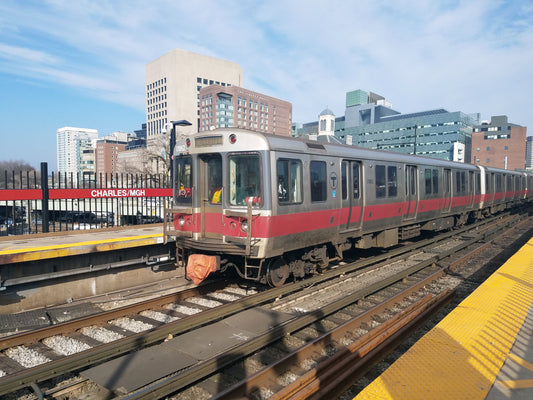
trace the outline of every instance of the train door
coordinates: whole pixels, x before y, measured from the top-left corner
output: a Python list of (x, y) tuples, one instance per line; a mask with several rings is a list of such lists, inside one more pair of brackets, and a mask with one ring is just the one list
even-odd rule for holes
[(493, 206), (494, 202), (495, 194), (495, 177), (494, 173), (491, 173), (487, 172), (486, 175), (486, 192), (485, 190), (487, 200), (486, 205), (489, 206)]
[(468, 174), (468, 181), (467, 186), (468, 194), (467, 192), (468, 198), (467, 210), (473, 208), (474, 199), (475, 193), (475, 186), (474, 171), (469, 171)]
[(452, 200), (451, 181), (451, 170), (449, 169), (444, 169), (443, 178), (443, 194), (444, 204), (442, 208), (442, 212), (445, 213), (450, 211), (451, 207)]
[(199, 193), (201, 194), (200, 215), (200, 237), (222, 238), (223, 224), (222, 205), (224, 193), (223, 184), (223, 175), (222, 158), (220, 154), (207, 154), (200, 156), (200, 188)]
[(415, 219), (417, 215), (418, 201), (418, 174), (417, 167), (413, 165), (406, 165), (405, 172), (405, 189), (406, 201), (407, 209), (404, 215), (404, 220), (408, 220)]
[(341, 231), (353, 230), (360, 229), (362, 224), (363, 206), (363, 196), (361, 182), (361, 175), (362, 171), (360, 161), (344, 160), (341, 165), (341, 191), (342, 201), (341, 224)]

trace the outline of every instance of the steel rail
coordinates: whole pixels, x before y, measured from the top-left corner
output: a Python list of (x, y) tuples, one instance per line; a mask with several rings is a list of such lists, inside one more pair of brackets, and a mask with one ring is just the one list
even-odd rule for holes
[[(304, 360), (310, 357), (314, 353), (323, 349), (333, 341), (337, 341), (344, 337), (346, 333), (354, 330), (364, 323), (368, 323), (372, 321), (372, 317), (383, 312), (387, 309), (400, 302), (405, 298), (416, 292), (424, 286), (437, 279), (443, 274), (439, 271), (397, 294), (383, 302), (372, 307), (372, 308), (337, 327), (333, 330), (325, 333), (319, 337), (292, 352), (273, 364), (229, 388), (223, 392), (213, 397), (213, 399), (220, 400), (228, 400), (240, 398), (250, 398), (253, 391), (259, 387), (265, 387), (269, 381), (275, 380), (279, 371), (284, 371)], [(351, 344), (350, 349), (355, 346), (360, 347), (368, 341), (368, 338), (373, 338), (385, 330), (387, 326), (394, 324), (398, 319), (399, 315), (403, 315), (411, 311), (418, 306), (412, 305), (396, 316), (370, 331), (365, 335), (357, 340), (357, 344)], [(428, 295), (421, 301), (429, 302), (435, 301), (435, 297)], [(446, 298), (449, 299), (452, 294), (452, 291), (446, 291)], [(321, 364), (314, 369), (323, 368)], [(297, 385), (302, 385), (302, 381)]]
[[(452, 293), (447, 291), (436, 297), (431, 298), (426, 301), (422, 300), (411, 310), (385, 326), (381, 329), (377, 328), (377, 333), (368, 332), (368, 338), (364, 338), (362, 343), (354, 343), (345, 350), (337, 353), (333, 357), (329, 358), (325, 364), (307, 373), (301, 378), (305, 385), (299, 385), (303, 382), (296, 381), (287, 386), (284, 390), (271, 397), (272, 400), (279, 399), (328, 399), (342, 387), (342, 383), (357, 374), (361, 374), (361, 370), (383, 352), (394, 349), (394, 343), (403, 337), (428, 316), (432, 314), (446, 303), (451, 300)], [(286, 392), (294, 392), (289, 396), (284, 396)]]
[[(495, 228), (466, 240), (456, 247), (415, 265), (410, 268), (380, 282), (373, 284), (346, 297), (305, 315), (278, 325), (272, 330), (213, 358), (199, 363), (183, 372), (171, 375), (145, 387), (136, 392), (122, 397), (123, 400), (163, 398), (195, 382), (200, 380), (237, 361), (244, 356), (251, 354), (291, 333), (315, 322), (369, 295), (398, 281), (402, 281), (408, 276), (432, 265), (436, 266), (436, 262), (453, 254), (460, 250), (470, 246), (474, 243), (484, 239), (494, 232), (501, 230), (510, 224), (516, 222), (516, 217), (506, 224), (500, 224)], [(440, 276), (445, 273), (445, 268), (439, 268), (435, 276)]]
[[(103, 362), (141, 348), (164, 340), (169, 335), (175, 336), (195, 328), (272, 300), (334, 278), (415, 250), (438, 240), (444, 240), (449, 237), (489, 224), (494, 219), (490, 219), (452, 232), (446, 233), (435, 239), (426, 239), (420, 242), (388, 252), (379, 256), (345, 265), (305, 280), (296, 282), (247, 297), (170, 323), (147, 332), (143, 332), (69, 356), (13, 374), (0, 378), (0, 395), (8, 393), (66, 373), (78, 370), (97, 363)], [(74, 320), (69, 328), (66, 324), (55, 325), (50, 332), (63, 333), (67, 330), (73, 331), (78, 320)], [(4, 338), (0, 343), (14, 343), (25, 344), (20, 339), (25, 334), (20, 334), (13, 337)], [(380, 289), (373, 284), (364, 291), (363, 297)], [(140, 303), (132, 306), (143, 310), (147, 308)], [(403, 278), (417, 270), (413, 266)], [(384, 285), (390, 285), (393, 281), (385, 280)], [(441, 254), (437, 259), (443, 258), (448, 255)], [(110, 311), (117, 311), (116, 316), (120, 314), (120, 309)], [(43, 328), (39, 331), (44, 331), (51, 328)], [(54, 335), (46, 334), (42, 338)], [(172, 293), (169, 297), (177, 295)]]

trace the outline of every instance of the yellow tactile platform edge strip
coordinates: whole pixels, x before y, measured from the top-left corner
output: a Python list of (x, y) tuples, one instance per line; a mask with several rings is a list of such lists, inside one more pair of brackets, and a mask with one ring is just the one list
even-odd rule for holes
[(94, 248), (95, 251), (106, 251), (139, 246), (154, 244), (163, 242), (163, 233), (153, 234), (109, 239), (92, 241), (88, 241), (66, 244), (61, 244), (46, 246), (21, 249), (0, 250), (0, 258), (10, 258), (10, 262), (20, 262), (37, 260), (47, 258), (61, 257), (86, 253), (88, 248)]
[(509, 354), (518, 333), (533, 302), (533, 238), (474, 292), (380, 376), (362, 391), (355, 399), (410, 399), (484, 399), (494, 383), (497, 375)]

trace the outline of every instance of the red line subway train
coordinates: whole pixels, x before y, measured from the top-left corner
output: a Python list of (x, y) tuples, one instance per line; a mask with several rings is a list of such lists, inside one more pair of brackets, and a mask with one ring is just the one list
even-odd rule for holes
[(186, 265), (187, 275), (199, 284), (210, 272), (223, 271), (232, 267), (244, 278), (276, 286), (282, 285), (291, 275), (300, 278), (327, 267), (330, 261), (342, 259), (343, 252), (352, 248), (391, 247), (406, 239), (420, 235), (422, 231), (440, 231), (473, 221), (533, 199), (533, 174), (471, 165), (409, 155), (264, 134), (243, 129), (225, 128), (180, 138), (175, 146), (173, 172), (174, 187), (172, 208), (166, 210), (164, 234), (175, 238), (178, 264)]

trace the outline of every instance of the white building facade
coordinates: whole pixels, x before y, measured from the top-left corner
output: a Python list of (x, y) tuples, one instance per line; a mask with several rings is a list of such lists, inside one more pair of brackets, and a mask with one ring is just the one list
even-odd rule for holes
[(96, 141), (98, 137), (98, 131), (93, 129), (70, 127), (64, 127), (57, 130), (57, 166), (58, 172), (75, 176), (79, 173), (91, 173), (91, 166), (93, 170), (92, 173), (94, 174), (95, 163), (91, 161), (88, 157), (91, 153), (94, 162), (94, 150)]
[(147, 139), (152, 138), (161, 133), (166, 124), (172, 121), (185, 120), (189, 121), (192, 125), (188, 127), (180, 127), (181, 133), (193, 133), (199, 131), (200, 119), (200, 101), (199, 94), (202, 87), (216, 84), (222, 86), (242, 86), (243, 74), (241, 67), (236, 63), (223, 60), (212, 57), (175, 49), (146, 65), (145, 71), (146, 87), (146, 97)]

